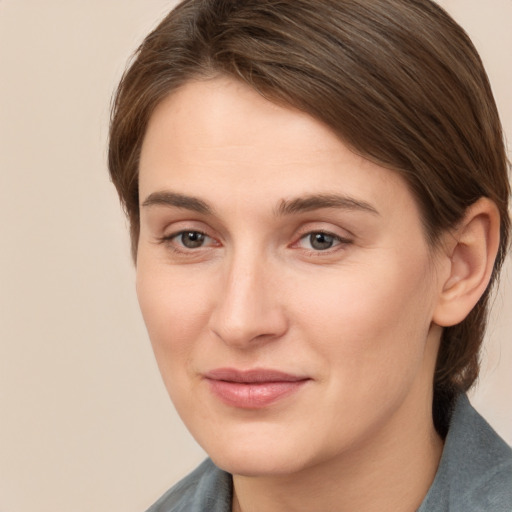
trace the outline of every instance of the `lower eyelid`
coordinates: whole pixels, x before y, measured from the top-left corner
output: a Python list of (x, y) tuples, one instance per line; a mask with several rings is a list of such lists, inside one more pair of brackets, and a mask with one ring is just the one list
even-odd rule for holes
[[(351, 241), (333, 233), (327, 231), (319, 230), (314, 231), (310, 231), (300, 236), (300, 237), (291, 247), (299, 248), (312, 254), (316, 256), (326, 255), (331, 254), (337, 250), (351, 243)], [(333, 239), (333, 243), (332, 246), (323, 249), (317, 248), (311, 246), (312, 241), (307, 239), (316, 234), (322, 234), (329, 237)], [(307, 247), (302, 246), (302, 243), (309, 245), (311, 247)]]
[[(171, 233), (156, 237), (155, 242), (159, 244), (170, 244), (178, 246), (177, 248), (181, 247), (186, 251), (193, 251), (193, 248), (188, 248), (179, 242), (176, 243), (175, 240), (185, 233), (189, 232), (198, 233), (205, 237), (205, 244), (195, 249), (204, 249), (222, 245), (219, 241), (202, 230), (198, 229), (181, 229)], [(348, 245), (354, 242), (353, 240), (347, 237), (342, 236), (327, 230), (318, 229), (305, 232), (298, 237), (292, 246), (296, 246), (300, 244), (300, 242), (315, 234), (321, 234), (333, 238), (334, 242), (333, 246), (324, 250), (314, 249), (308, 249), (314, 252), (319, 253), (324, 252), (326, 253), (340, 245)]]
[[(168, 246), (176, 252), (186, 254), (217, 247), (221, 245), (216, 239), (203, 231), (198, 229), (183, 229), (162, 237), (157, 241)], [(200, 246), (192, 248), (188, 247), (181, 242), (175, 240), (185, 233), (189, 233), (191, 232), (200, 234), (204, 236), (204, 244)]]

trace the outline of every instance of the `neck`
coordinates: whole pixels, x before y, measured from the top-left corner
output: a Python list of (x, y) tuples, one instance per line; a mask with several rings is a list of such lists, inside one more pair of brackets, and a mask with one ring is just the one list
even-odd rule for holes
[(379, 430), (378, 434), (332, 459), (292, 475), (254, 477), (234, 476), (233, 512), (275, 512), (285, 510), (296, 512), (346, 512), (356, 510), (363, 512), (385, 511), (410, 512), (418, 508), (432, 483), (440, 460), (443, 443), (432, 424), (431, 399), (427, 401), (405, 402), (403, 406), (391, 420)]

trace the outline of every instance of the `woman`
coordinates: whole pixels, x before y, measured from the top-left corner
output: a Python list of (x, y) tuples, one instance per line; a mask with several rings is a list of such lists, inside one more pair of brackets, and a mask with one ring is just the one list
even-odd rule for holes
[(509, 232), (507, 164), (500, 123), (484, 69), (468, 37), (443, 10), (428, 0), (283, 0), (185, 0), (147, 37), (119, 87), (113, 110), (109, 157), (111, 175), (129, 217), (140, 305), (167, 390), (187, 427), (211, 458), (161, 498), (150, 511), (233, 511), (510, 510), (512, 506), (512, 451), (471, 407), (465, 395), (478, 375), (478, 354), (484, 332), (489, 294), (506, 252)]

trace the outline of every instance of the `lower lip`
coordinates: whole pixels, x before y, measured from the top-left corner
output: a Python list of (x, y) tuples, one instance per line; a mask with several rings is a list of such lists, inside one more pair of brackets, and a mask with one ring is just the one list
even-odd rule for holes
[(261, 409), (295, 393), (308, 381), (306, 380), (294, 381), (290, 382), (286, 381), (253, 383), (243, 383), (219, 380), (207, 379), (210, 386), (211, 391), (226, 404), (235, 407), (245, 409)]

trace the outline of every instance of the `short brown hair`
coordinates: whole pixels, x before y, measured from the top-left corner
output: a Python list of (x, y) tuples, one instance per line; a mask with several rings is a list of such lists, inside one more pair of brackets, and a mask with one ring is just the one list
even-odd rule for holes
[(497, 205), (501, 216), (501, 242), (490, 286), (464, 322), (444, 330), (434, 378), (434, 420), (440, 433), (447, 429), (443, 419), (457, 394), (467, 390), (478, 376), (480, 347), (485, 329), (489, 293), (505, 256), (509, 234), (508, 200), (510, 191), (502, 129), (488, 79), (477, 52), (465, 32), (447, 13), (430, 0), (207, 0), (183, 0), (143, 42), (119, 86), (112, 110), (109, 155), (110, 173), (130, 221), (133, 255), (135, 260), (139, 229), (138, 160), (149, 117), (163, 98), (190, 80), (225, 75), (244, 82), (271, 101), (298, 108), (327, 124), (346, 143), (363, 156), (402, 175), (421, 208), (426, 237), (433, 246), (442, 231), (454, 227), (477, 198), (488, 197)]

